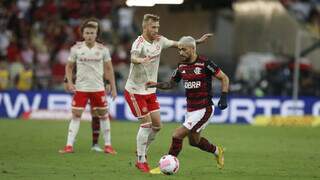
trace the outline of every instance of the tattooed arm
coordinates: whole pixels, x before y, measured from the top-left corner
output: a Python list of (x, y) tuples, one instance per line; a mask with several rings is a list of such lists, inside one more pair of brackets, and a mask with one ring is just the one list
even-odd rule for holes
[(146, 86), (146, 89), (151, 88), (158, 88), (164, 90), (172, 89), (176, 87), (177, 86), (177, 82), (175, 82), (175, 81), (171, 79), (169, 82), (150, 82), (152, 81), (147, 82), (145, 86)]

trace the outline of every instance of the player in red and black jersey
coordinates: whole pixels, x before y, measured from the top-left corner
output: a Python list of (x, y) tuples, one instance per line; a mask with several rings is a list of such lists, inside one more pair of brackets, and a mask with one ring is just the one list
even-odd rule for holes
[[(217, 161), (217, 166), (221, 169), (224, 165), (224, 149), (211, 143), (205, 138), (200, 135), (201, 131), (207, 126), (214, 113), (214, 108), (212, 100), (212, 81), (214, 77), (221, 81), (222, 85), (222, 91), (220, 99), (218, 103), (218, 107), (223, 110), (223, 109), (227, 108), (227, 96), (229, 84), (229, 78), (216, 64), (204, 57), (197, 56), (195, 40), (192, 37), (189, 36), (180, 38), (178, 49), (179, 47), (179, 54), (183, 60), (177, 67), (172, 75), (170, 82), (150, 82), (146, 83), (146, 88), (170, 89), (176, 86), (182, 79), (186, 90), (187, 106), (187, 112), (183, 126), (182, 126), (175, 130), (172, 139), (172, 143), (169, 151), (169, 155), (178, 156), (182, 148), (183, 139), (188, 136), (190, 145), (198, 148), (204, 151), (214, 154)], [(149, 172), (155, 174), (161, 173), (158, 167)]]

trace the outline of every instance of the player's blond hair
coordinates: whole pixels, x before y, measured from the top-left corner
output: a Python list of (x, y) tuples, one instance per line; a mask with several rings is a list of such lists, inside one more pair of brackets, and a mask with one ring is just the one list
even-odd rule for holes
[(160, 17), (158, 15), (152, 14), (145, 14), (143, 18), (142, 25), (142, 27), (146, 27), (145, 26), (149, 21), (150, 20), (151, 20), (155, 22), (159, 22), (160, 21)]
[(193, 37), (189, 36), (183, 36), (183, 38), (182, 36), (178, 42), (178, 45), (189, 46), (193, 47), (196, 51), (196, 41)]

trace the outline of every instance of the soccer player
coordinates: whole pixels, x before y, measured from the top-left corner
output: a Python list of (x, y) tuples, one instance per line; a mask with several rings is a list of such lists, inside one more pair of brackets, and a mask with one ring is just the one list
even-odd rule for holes
[[(94, 151), (99, 152), (103, 152), (104, 150), (101, 149), (98, 143), (98, 141), (100, 133), (100, 118), (97, 113), (97, 110), (94, 110), (90, 105), (91, 109), (90, 110), (92, 118), (91, 122), (92, 134), (92, 145), (91, 150)], [(83, 24), (91, 24), (97, 27), (98, 29), (98, 35), (100, 34), (99, 31), (99, 22), (98, 20), (94, 18), (90, 18), (83, 22)], [(116, 151), (111, 147), (110, 147), (106, 149), (105, 150), (106, 153), (115, 154), (116, 154)], [(110, 84), (109, 82), (105, 80), (104, 83), (106, 89), (106, 93), (110, 91)], [(73, 83), (75, 83), (76, 77), (76, 65), (73, 69)], [(68, 91), (67, 84), (67, 79), (65, 76), (64, 83), (64, 88), (67, 92)], [(111, 135), (111, 132), (109, 131), (107, 131), (108, 135), (107, 135), (110, 139)]]
[[(222, 147), (219, 147), (209, 142), (206, 138), (202, 137), (200, 133), (208, 124), (214, 113), (214, 108), (212, 100), (212, 77), (214, 77), (221, 81), (222, 85), (222, 90), (220, 99), (217, 106), (222, 110), (227, 108), (227, 96), (229, 84), (229, 78), (216, 64), (204, 57), (197, 55), (196, 50), (196, 43), (193, 37), (185, 36), (179, 40), (179, 54), (183, 60), (178, 66), (173, 73), (170, 82), (161, 82), (157, 83), (151, 81), (146, 83), (146, 89), (154, 88), (165, 89), (170, 89), (176, 86), (182, 79), (186, 91), (187, 111), (183, 125), (175, 130), (174, 134), (173, 134), (171, 146), (168, 154), (172, 155), (176, 157), (178, 156), (182, 148), (183, 139), (188, 135), (189, 144), (202, 150), (213, 154), (217, 161), (217, 165), (221, 170), (224, 165), (224, 151)], [(153, 174), (159, 174), (160, 170), (159, 167), (149, 171)]]
[[(132, 45), (131, 54), (131, 62), (129, 76), (125, 86), (124, 96), (134, 116), (138, 118), (140, 122), (140, 127), (137, 134), (137, 151), (136, 149), (137, 156), (136, 167), (143, 172), (149, 172), (150, 169), (146, 159), (147, 150), (149, 145), (154, 139), (156, 134), (161, 128), (159, 105), (155, 92), (157, 92), (155, 88), (145, 90), (145, 83), (149, 81), (157, 81), (158, 70), (161, 51), (169, 47), (178, 47), (178, 42), (170, 40), (158, 34), (160, 16), (149, 14), (145, 14), (142, 22), (143, 34), (137, 38)], [(196, 42), (199, 43), (203, 42), (213, 34), (205, 34)]]
[[(67, 140), (67, 143), (63, 150), (58, 151), (61, 153), (73, 153), (74, 151), (73, 147), (75, 139), (79, 129), (81, 116), (84, 109), (88, 101), (89, 100), (96, 117), (99, 117), (100, 121), (100, 126), (102, 130), (105, 143), (104, 152), (114, 154), (115, 152), (111, 146), (110, 133), (110, 122), (107, 110), (107, 104), (105, 88), (103, 79), (109, 80), (111, 89), (110, 91), (112, 99), (115, 99), (117, 95), (113, 69), (109, 50), (103, 45), (97, 41), (98, 33), (99, 29), (98, 24), (90, 23), (86, 20), (82, 25), (80, 29), (81, 34), (84, 40), (75, 44), (71, 49), (70, 55), (66, 67), (67, 87), (68, 91), (74, 92), (72, 107), (72, 118), (70, 122)], [(73, 78), (73, 70), (75, 66), (77, 67), (76, 78), (76, 83), (74, 84), (72, 80)]]

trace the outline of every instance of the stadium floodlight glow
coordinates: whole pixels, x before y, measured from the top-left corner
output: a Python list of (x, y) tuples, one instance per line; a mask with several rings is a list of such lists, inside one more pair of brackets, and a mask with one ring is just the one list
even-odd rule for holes
[(126, 3), (126, 5), (130, 7), (133, 6), (142, 6), (151, 7), (155, 5), (156, 4), (181, 4), (185, 1), (183, 0), (127, 0)]
[(182, 4), (184, 1), (185, 0), (154, 0), (155, 4)]
[(155, 4), (154, 0), (127, 0), (126, 3), (126, 5), (130, 7), (133, 6), (144, 6), (151, 7), (155, 5)]

